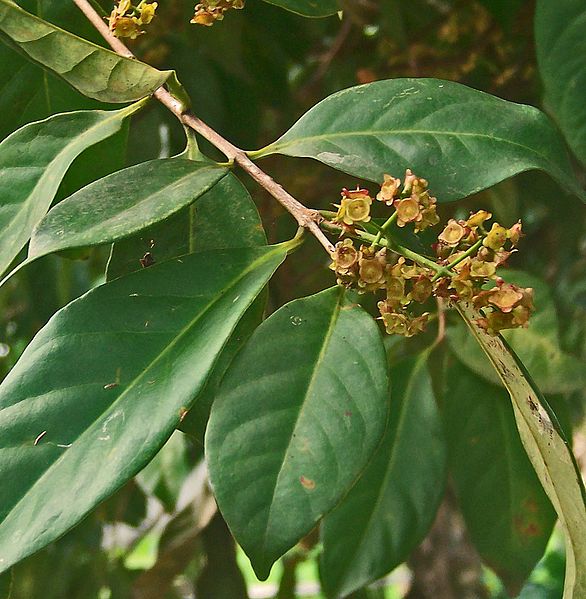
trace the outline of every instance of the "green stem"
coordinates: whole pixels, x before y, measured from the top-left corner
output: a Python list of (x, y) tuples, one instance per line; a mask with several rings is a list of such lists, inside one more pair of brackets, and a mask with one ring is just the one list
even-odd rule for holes
[(371, 245), (371, 247), (375, 247), (379, 244), (381, 239), (385, 233), (388, 228), (397, 220), (398, 214), (396, 210), (387, 220), (381, 227), (374, 240)]
[[(380, 239), (377, 243), (400, 255), (432, 270), (437, 274), (433, 277), (450, 276), (454, 276), (455, 273), (450, 270), (449, 267), (441, 266), (432, 260), (396, 243), (391, 239), (386, 237)], [(372, 245), (378, 236), (356, 229), (354, 233), (345, 233), (347, 237), (352, 238), (369, 243)], [(320, 227), (329, 232), (339, 234), (343, 228), (335, 224), (327, 221), (321, 223)]]
[[(452, 271), (454, 267), (470, 256), (475, 254), (482, 245), (483, 237), (476, 242), (472, 246), (456, 259), (452, 261), (445, 267), (448, 271)], [(436, 273), (432, 279), (432, 282), (434, 282), (441, 276), (443, 276), (438, 273)]]

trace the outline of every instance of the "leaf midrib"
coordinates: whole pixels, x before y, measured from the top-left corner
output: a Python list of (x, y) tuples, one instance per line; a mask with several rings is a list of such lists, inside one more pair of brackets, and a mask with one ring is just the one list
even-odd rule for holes
[(307, 399), (315, 382), (318, 370), (323, 360), (340, 313), (344, 290), (340, 289), (337, 300), (329, 322), (328, 327), (310, 377), (304, 397), (289, 436), (289, 441), (282, 458), (273, 489), (262, 542), (262, 550), (263, 558), (266, 554), (266, 550), (269, 534), (271, 527), (272, 514), (276, 492), (279, 486), (286, 460), (290, 453), (292, 443), (293, 435), (297, 427), (307, 403)]
[[(167, 190), (179, 184), (183, 184), (190, 179), (199, 175), (203, 172), (216, 170), (221, 172), (221, 168), (210, 165), (195, 169), (189, 173), (165, 185), (136, 203), (125, 207), (115, 214), (86, 229), (81, 233), (72, 233), (75, 242), (75, 235), (87, 235), (93, 233), (97, 228), (98, 232), (109, 224), (119, 219), (121, 215), (147, 204)], [(110, 242), (130, 235), (149, 226), (147, 225), (138, 229), (134, 229), (120, 237), (113, 238), (111, 236), (105, 239), (101, 238), (97, 241), (89, 241), (82, 239), (78, 241), (73, 245), (49, 244), (42, 249), (42, 253), (35, 253), (34, 234), (31, 243), (31, 250), (28, 257), (38, 258), (57, 249), (62, 249), (76, 247), (81, 243), (92, 245), (98, 245)], [(206, 187), (194, 198), (192, 194), (189, 200), (194, 201), (200, 197), (223, 179), (230, 171), (226, 171), (216, 182)], [(179, 206), (175, 204), (175, 211), (179, 211), (184, 205)], [(50, 240), (54, 239), (53, 235), (48, 235)], [(39, 228), (36, 232), (43, 231)]]
[[(273, 249), (255, 260), (227, 286), (207, 304), (203, 310), (184, 327), (180, 330), (174, 339), (132, 380), (124, 390), (104, 411), (97, 415), (91, 424), (76, 438), (70, 443), (72, 444), (80, 441), (94, 429), (96, 423), (104, 414), (114, 411), (130, 391), (134, 389), (156, 364), (166, 356), (184, 336), (188, 334), (198, 321), (236, 285), (247, 275), (272, 257), (278, 250)], [(41, 482), (57, 467), (68, 453), (66, 449), (26, 491), (24, 495), (12, 506), (4, 519), (0, 523), (0, 529), (6, 520)]]
[(276, 142), (260, 150), (257, 155), (261, 157), (272, 153), (276, 153), (291, 146), (298, 144), (335, 138), (345, 138), (382, 135), (388, 136), (411, 135), (426, 135), (454, 137), (469, 137), (485, 139), (495, 142), (503, 143), (521, 148), (535, 154), (546, 162), (552, 164), (551, 159), (532, 148), (521, 143), (499, 137), (481, 133), (471, 132), (452, 132), (431, 130), (415, 129), (395, 129), (393, 130), (378, 130), (356, 131), (341, 132), (324, 134), (302, 137), (281, 143)]

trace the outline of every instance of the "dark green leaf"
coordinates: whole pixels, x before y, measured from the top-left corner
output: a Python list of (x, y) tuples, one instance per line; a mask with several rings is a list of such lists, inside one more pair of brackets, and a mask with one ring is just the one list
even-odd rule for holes
[(538, 0), (535, 17), (535, 33), (538, 64), (545, 90), (545, 102), (547, 107), (553, 114), (575, 154), (586, 165), (586, 108), (584, 104), (584, 94), (586, 90), (586, 6), (582, 0)]
[(0, 572), (55, 539), (83, 518), (94, 507), (147, 464), (165, 442), (206, 381), (217, 358), (238, 321), (293, 246), (292, 242), (271, 247), (196, 253), (137, 272), (97, 288), (58, 312), (34, 339), (0, 387), (0, 427), (3, 431), (0, 452), (0, 469), (11, 484), (0, 486)]
[(0, 0), (0, 39), (22, 52), (32, 61), (55, 73), (81, 93), (87, 96), (104, 102), (117, 103), (131, 102), (150, 95), (169, 78), (171, 71), (159, 71), (139, 61), (123, 57), (74, 35), (47, 22), (23, 10), (10, 0)]
[(234, 541), (223, 518), (218, 514), (202, 533), (206, 555), (206, 563), (196, 582), (197, 597), (219, 599), (248, 599), (246, 582), (238, 566)]
[(526, 578), (544, 553), (556, 519), (555, 511), (543, 490), (522, 445), (515, 423), (513, 409), (505, 391), (483, 381), (461, 365), (455, 364), (447, 373), (447, 387), (444, 400), (444, 411), (451, 469), (461, 510), (471, 537), (483, 560), (501, 576), (513, 596), (517, 594)]
[[(573, 356), (563, 352), (560, 346), (557, 314), (549, 289), (543, 281), (519, 271), (508, 270), (506, 274), (507, 281), (526, 287), (534, 288), (536, 312), (532, 317), (528, 329), (515, 329), (502, 332), (503, 336), (522, 361), (540, 389), (546, 394), (565, 393), (581, 389), (586, 385), (586, 364)], [(448, 341), (453, 352), (464, 364), (485, 379), (495, 384), (502, 385), (497, 372), (491, 368), (486, 368), (486, 356), (463, 322), (448, 328)]]
[(119, 131), (125, 119), (141, 107), (139, 103), (118, 111), (86, 111), (57, 115), (46, 120), (28, 125), (12, 134), (0, 144), (0, 228), (3, 232), (0, 238), (0, 273), (4, 272), (29, 239), (32, 231), (48, 210), (63, 177), (73, 160), (87, 148)]
[(368, 463), (383, 435), (388, 411), (388, 381), (385, 355), (380, 333), (373, 319), (358, 306), (345, 299), (341, 289), (333, 288), (313, 296), (291, 302), (276, 312), (258, 328), (228, 370), (212, 408), (206, 436), (206, 450), (212, 485), (220, 508), (234, 535), (251, 559), (258, 576), (266, 578), (274, 561), (314, 527), (318, 520), (338, 502)]
[(162, 261), (195, 251), (249, 247), (266, 244), (266, 238), (258, 212), (250, 195), (241, 182), (234, 175), (230, 174), (199, 198), (197, 205), (185, 208), (169, 219), (146, 230), (139, 235), (118, 241), (114, 244), (107, 271), (107, 279), (111, 279), (141, 269), (140, 260), (146, 252), (150, 252), (157, 263)]
[(334, 14), (340, 10), (337, 0), (264, 0), (267, 2), (303, 16), (310, 17), (324, 17)]
[(512, 103), (453, 82), (430, 79), (397, 79), (372, 83), (344, 90), (330, 96), (306, 113), (294, 126), (277, 141), (251, 156), (262, 156), (277, 153), (293, 156), (310, 157), (349, 174), (381, 183), (385, 173), (401, 177), (406, 167), (429, 180), (431, 189), (441, 203), (460, 199), (526, 170), (541, 168), (582, 199), (586, 196), (574, 178), (563, 142), (555, 128), (544, 114), (532, 107)]
[(568, 442), (554, 414), (518, 358), (501, 337), (491, 336), (475, 323), (482, 316), (469, 305), (459, 302), (457, 309), (498, 373), (511, 398), (516, 422), (523, 445), (544, 489), (556, 511), (565, 533), (566, 545), (566, 572), (564, 592), (564, 599), (586, 596), (586, 509), (586, 494), (580, 473)]
[(67, 249), (108, 243), (130, 235), (162, 221), (194, 201), (214, 186), (227, 173), (227, 169), (206, 163), (174, 158), (151, 161), (116, 172), (85, 187), (55, 206), (36, 227), (32, 236), (29, 249), (29, 260), (51, 253)]
[(390, 421), (382, 443), (375, 456), (361, 478), (344, 499), (324, 520), (322, 527), (323, 552), (320, 567), (322, 583), (329, 597), (345, 596), (382, 577), (405, 560), (431, 527), (445, 488), (446, 459), (442, 425), (426, 366), (427, 354), (418, 359), (400, 363), (391, 370), (392, 399)]

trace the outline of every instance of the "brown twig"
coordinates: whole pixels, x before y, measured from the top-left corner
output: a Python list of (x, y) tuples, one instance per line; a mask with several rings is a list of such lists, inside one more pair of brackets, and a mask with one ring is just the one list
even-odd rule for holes
[[(319, 227), (319, 223), (322, 219), (318, 212), (308, 208), (297, 200), (252, 161), (243, 150), (235, 146), (191, 112), (185, 109), (180, 102), (167, 91), (163, 86), (154, 92), (154, 97), (166, 107), (185, 125), (194, 130), (220, 150), (225, 156), (243, 169), (261, 186), (266, 190), (297, 220), (298, 224), (311, 232), (318, 240), (330, 255), (334, 250), (332, 244)], [(136, 58), (122, 41), (113, 35), (108, 26), (87, 0), (72, 0), (116, 53), (127, 58)]]

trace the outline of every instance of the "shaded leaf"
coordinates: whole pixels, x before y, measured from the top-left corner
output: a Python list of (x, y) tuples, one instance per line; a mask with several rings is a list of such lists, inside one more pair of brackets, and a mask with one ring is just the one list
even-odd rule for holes
[(364, 474), (339, 505), (324, 519), (321, 530), (324, 549), (320, 564), (320, 573), (324, 588), (331, 597), (345, 596), (382, 577), (404, 561), (423, 538), (432, 524), (444, 492), (446, 472), (446, 455), (442, 424), (431, 386), (431, 379), (426, 367), (427, 353), (418, 358), (397, 364), (391, 371), (392, 402), (389, 423), (381, 445)]
[(100, 101), (112, 103), (131, 102), (150, 95), (169, 78), (171, 71), (159, 71), (139, 61), (119, 56), (115, 53), (76, 36), (45, 21), (25, 11), (10, 0), (0, 0), (0, 39), (22, 52), (32, 61), (54, 72), (82, 94)]
[(99, 503), (146, 465), (162, 446), (204, 384), (218, 356), (237, 323), (294, 243), (262, 248), (204, 252), (169, 261), (96, 288), (58, 312), (31, 343), (0, 387), (0, 468), (11, 484), (0, 487), (0, 572), (60, 536)]
[(0, 273), (4, 272), (30, 238), (32, 230), (43, 217), (49, 208), (62, 179), (73, 160), (87, 148), (119, 131), (124, 120), (141, 107), (140, 103), (117, 111), (83, 111), (58, 115), (45, 120), (25, 126), (6, 138), (0, 145), (0, 228), (4, 232), (0, 238)]
[(196, 582), (196, 592), (198, 597), (209, 597), (215, 599), (248, 599), (246, 582), (237, 564), (235, 543), (226, 524), (221, 515), (217, 514), (208, 527), (204, 530), (202, 535), (206, 557), (206, 563)]
[[(507, 270), (506, 277), (507, 281), (526, 287), (533, 287), (536, 311), (532, 316), (527, 329), (516, 329), (503, 331), (503, 336), (521, 360), (542, 392), (549, 394), (570, 392), (583, 388), (586, 384), (586, 364), (574, 356), (564, 353), (560, 346), (558, 320), (554, 303), (548, 286), (540, 279), (519, 271)], [(486, 356), (474, 338), (469, 333), (464, 323), (460, 322), (448, 328), (448, 339), (450, 347), (460, 361), (483, 378), (498, 385), (503, 385), (495, 369), (486, 368)]]
[(325, 17), (337, 13), (340, 9), (337, 0), (264, 0), (267, 2), (303, 16), (310, 17)]
[(546, 171), (562, 185), (584, 200), (586, 196), (574, 178), (563, 142), (555, 128), (545, 115), (535, 108), (512, 103), (454, 82), (431, 79), (395, 79), (358, 86), (335, 93), (316, 105), (276, 142), (250, 155), (263, 156), (278, 153), (291, 156), (310, 157), (349, 174), (381, 183), (385, 172), (401, 177), (407, 167), (429, 180), (431, 189), (441, 202), (453, 201), (470, 195), (526, 170), (539, 169)]
[(366, 466), (383, 435), (388, 411), (388, 383), (385, 354), (380, 333), (373, 319), (357, 305), (344, 298), (343, 290), (333, 288), (313, 296), (294, 301), (284, 306), (258, 327), (226, 373), (213, 406), (206, 435), (206, 450), (212, 486), (220, 508), (234, 535), (250, 558), (258, 576), (266, 578), (274, 561), (312, 529), (320, 518), (336, 504)]
[(586, 88), (586, 5), (580, 0), (559, 0), (555, 3), (548, 0), (538, 0), (535, 15), (535, 32), (538, 66), (544, 86), (546, 106), (553, 114), (573, 151), (582, 162), (586, 164), (586, 109), (584, 105), (584, 92)]
[(58, 204), (47, 214), (34, 230), (29, 247), (29, 259), (67, 249), (108, 243), (135, 233), (167, 218), (193, 202), (210, 189), (227, 173), (228, 169), (205, 163), (182, 159), (163, 159), (146, 162), (114, 173), (83, 188)]
[(469, 306), (461, 302), (457, 306), (458, 311), (498, 372), (511, 397), (515, 418), (523, 445), (544, 489), (553, 505), (564, 528), (566, 540), (566, 575), (563, 599), (586, 596), (586, 494), (580, 473), (569, 445), (553, 413), (520, 361), (501, 337), (491, 336), (475, 324), (480, 314)]
[(516, 596), (525, 580), (544, 553), (556, 519), (556, 514), (539, 481), (520, 440), (512, 407), (505, 391), (483, 381), (457, 362), (449, 369), (446, 377), (448, 384), (444, 398), (444, 411), (451, 469), (461, 510), (472, 539), (483, 560), (496, 571), (505, 582), (511, 595)]

